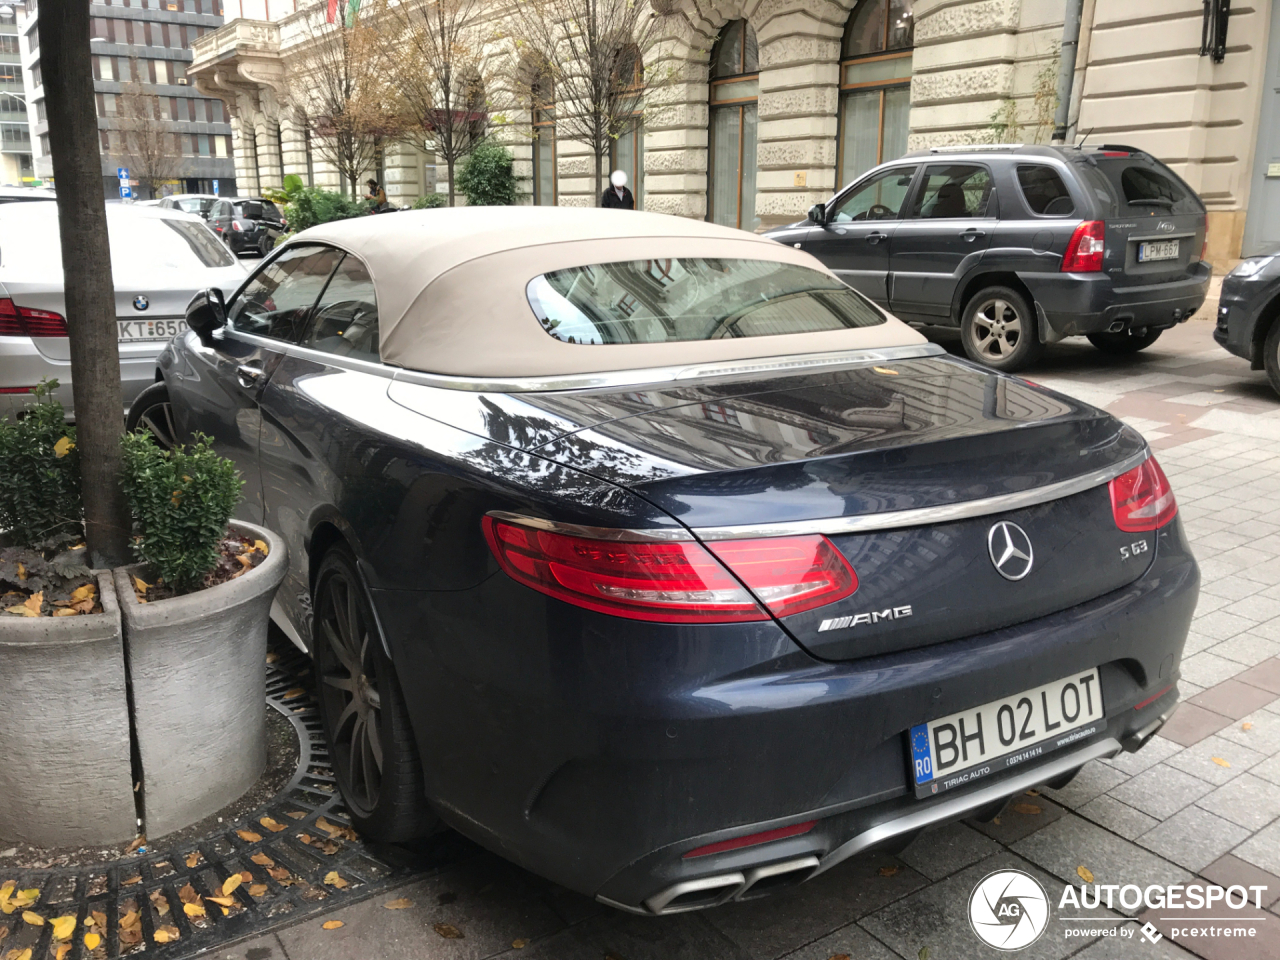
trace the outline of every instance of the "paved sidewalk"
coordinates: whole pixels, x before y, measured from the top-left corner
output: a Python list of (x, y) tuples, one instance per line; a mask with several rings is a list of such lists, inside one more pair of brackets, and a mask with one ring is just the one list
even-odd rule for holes
[[(1012, 865), (1041, 879), (1055, 907), (1065, 882), (1079, 884), (1082, 866), (1101, 883), (1267, 885), (1261, 910), (1245, 911), (1259, 933), (1254, 939), (1174, 937), (1162, 914), (1103, 909), (1069, 911), (1091, 922), (1052, 921), (1045, 936), (1021, 955), (1039, 960), (1202, 957), (1206, 960), (1269, 960), (1280, 957), (1280, 402), (1261, 375), (1213, 344), (1211, 323), (1197, 318), (1134, 358), (1106, 357), (1081, 340), (1053, 346), (1029, 378), (1114, 411), (1149, 438), (1171, 480), (1205, 579), (1182, 667), (1183, 702), (1171, 723), (1142, 752), (1088, 765), (1065, 790), (1021, 798), (992, 824), (961, 823), (927, 833), (897, 857), (877, 853), (853, 860), (794, 891), (765, 900), (661, 919), (637, 918), (601, 908), (479, 850), (462, 862), (375, 899), (341, 908), (326, 918), (344, 925), (328, 931), (315, 919), (216, 955), (233, 960), (378, 960), (497, 957), (548, 960), (909, 960), (994, 957), (970, 932), (965, 905), (976, 882), (994, 869)], [(1065, 936), (1067, 928), (1117, 928), (1136, 934), (1127, 939)], [(1135, 929), (1148, 920), (1166, 936), (1153, 945)], [(385, 909), (393, 897), (412, 901), (406, 909)], [(1221, 906), (1199, 918), (1224, 916)]]

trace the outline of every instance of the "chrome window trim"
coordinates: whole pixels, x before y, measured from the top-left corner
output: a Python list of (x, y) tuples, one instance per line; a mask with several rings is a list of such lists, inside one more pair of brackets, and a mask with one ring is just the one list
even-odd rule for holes
[(796, 355), (768, 358), (604, 372), (596, 374), (492, 379), (460, 377), (394, 368), (397, 381), (464, 391), (501, 393), (548, 392), (629, 387), (701, 379), (774, 373), (778, 374), (803, 373), (815, 370), (863, 366), (870, 364), (947, 355), (938, 344), (926, 343), (906, 346)]
[(497, 520), (541, 530), (589, 539), (634, 542), (692, 542), (695, 538), (685, 527), (638, 529), (596, 527), (561, 522), (504, 511), (490, 511), (486, 515)]
[(748, 525), (697, 528), (693, 531), (699, 540), (710, 541), (817, 534), (832, 535), (869, 532), (942, 523), (975, 518), (1034, 506), (1075, 495), (1106, 483), (1144, 462), (1151, 455), (1145, 450), (1115, 464), (1066, 480), (1009, 494), (913, 509), (863, 515)]

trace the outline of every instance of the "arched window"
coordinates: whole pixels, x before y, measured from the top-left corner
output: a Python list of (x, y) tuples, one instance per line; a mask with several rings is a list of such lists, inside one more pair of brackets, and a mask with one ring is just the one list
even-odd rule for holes
[(858, 0), (847, 22), (842, 50), (839, 147), (837, 165), (838, 183), (847, 183), (876, 165), (896, 158), (906, 153), (910, 102), (910, 86), (914, 24), (912, 13), (913, 0)]
[(531, 104), (533, 143), (533, 201), (535, 205), (555, 206), (557, 202), (555, 102), (553, 78), (545, 70), (539, 73), (531, 85)]
[(753, 230), (760, 224), (755, 212), (757, 103), (759, 84), (759, 62), (756, 34), (745, 18), (725, 24), (712, 51), (711, 62), (708, 182), (708, 219), (716, 223)]
[(627, 174), (629, 185), (638, 211), (643, 209), (644, 170), (643, 166), (644, 140), (644, 131), (642, 94), (644, 81), (644, 69), (641, 55), (636, 45), (632, 44), (619, 51), (614, 82), (630, 96), (634, 96), (634, 108), (631, 112), (629, 122), (616, 139), (611, 149), (610, 170), (621, 170)]

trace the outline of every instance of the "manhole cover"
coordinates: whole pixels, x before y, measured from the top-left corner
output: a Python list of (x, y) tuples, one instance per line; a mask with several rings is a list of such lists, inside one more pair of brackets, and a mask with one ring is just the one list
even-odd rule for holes
[(142, 954), (162, 959), (186, 956), (375, 894), (414, 872), (392, 849), (365, 844), (352, 829), (338, 794), (316, 705), (310, 661), (295, 648), (283, 643), (274, 645), (267, 671), (267, 702), (292, 723), (300, 745), (300, 763), (290, 782), (272, 799), (242, 819), (219, 824), (216, 832), (165, 847), (165, 842), (132, 859), (96, 866), (0, 871), (0, 890), (14, 885), (0, 901), (0, 960), (43, 960), (105, 960)]

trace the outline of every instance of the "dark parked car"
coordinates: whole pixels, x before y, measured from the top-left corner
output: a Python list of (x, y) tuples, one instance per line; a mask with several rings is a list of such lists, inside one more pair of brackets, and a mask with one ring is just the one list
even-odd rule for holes
[(1204, 301), (1212, 269), (1202, 258), (1205, 239), (1205, 207), (1192, 189), (1164, 164), (1137, 148), (1108, 145), (1084, 148), (999, 145), (984, 147), (950, 147), (915, 153), (874, 169), (823, 204), (815, 205), (806, 221), (769, 231), (767, 236), (812, 253), (849, 284), (906, 321), (917, 324), (960, 326), (965, 353), (982, 364), (1007, 371), (1024, 368), (1038, 357), (1043, 343), (1081, 334), (1107, 353), (1130, 353), (1151, 345), (1163, 330), (1189, 318)]
[(1223, 280), (1214, 335), (1216, 341), (1232, 353), (1250, 361), (1253, 370), (1265, 370), (1273, 390), (1280, 394), (1280, 323), (1275, 322), (1280, 315), (1280, 256), (1271, 254), (1246, 259), (1236, 266)]
[(210, 210), (219, 199), (218, 195), (186, 194), (173, 194), (159, 199), (158, 204), (161, 208), (178, 210), (187, 213), (197, 215), (208, 221)]
[(234, 253), (252, 252), (264, 257), (269, 253), (286, 228), (286, 221), (279, 209), (272, 201), (262, 198), (230, 198), (219, 200), (211, 209), (208, 217), (210, 225)]
[(158, 382), (132, 407), (133, 424), (149, 409), (171, 413), (181, 439), (202, 431), (238, 463), (246, 481), (243, 514), (284, 534), (291, 570), (277, 597), (276, 622), (314, 657), (338, 783), (357, 828), (376, 839), (403, 840), (447, 824), (528, 868), (625, 911), (661, 915), (759, 895), (810, 878), (875, 845), (903, 845), (926, 826), (972, 815), (994, 816), (1008, 798), (1041, 783), (1062, 785), (1087, 761), (1141, 746), (1170, 715), (1199, 577), (1166, 479), (1138, 433), (1091, 406), (950, 356), (843, 284), (810, 255), (727, 227), (631, 211), (520, 207), (448, 209), (328, 223), (291, 237), (223, 307), (216, 292), (192, 302), (189, 333), (174, 339), (159, 361)]

